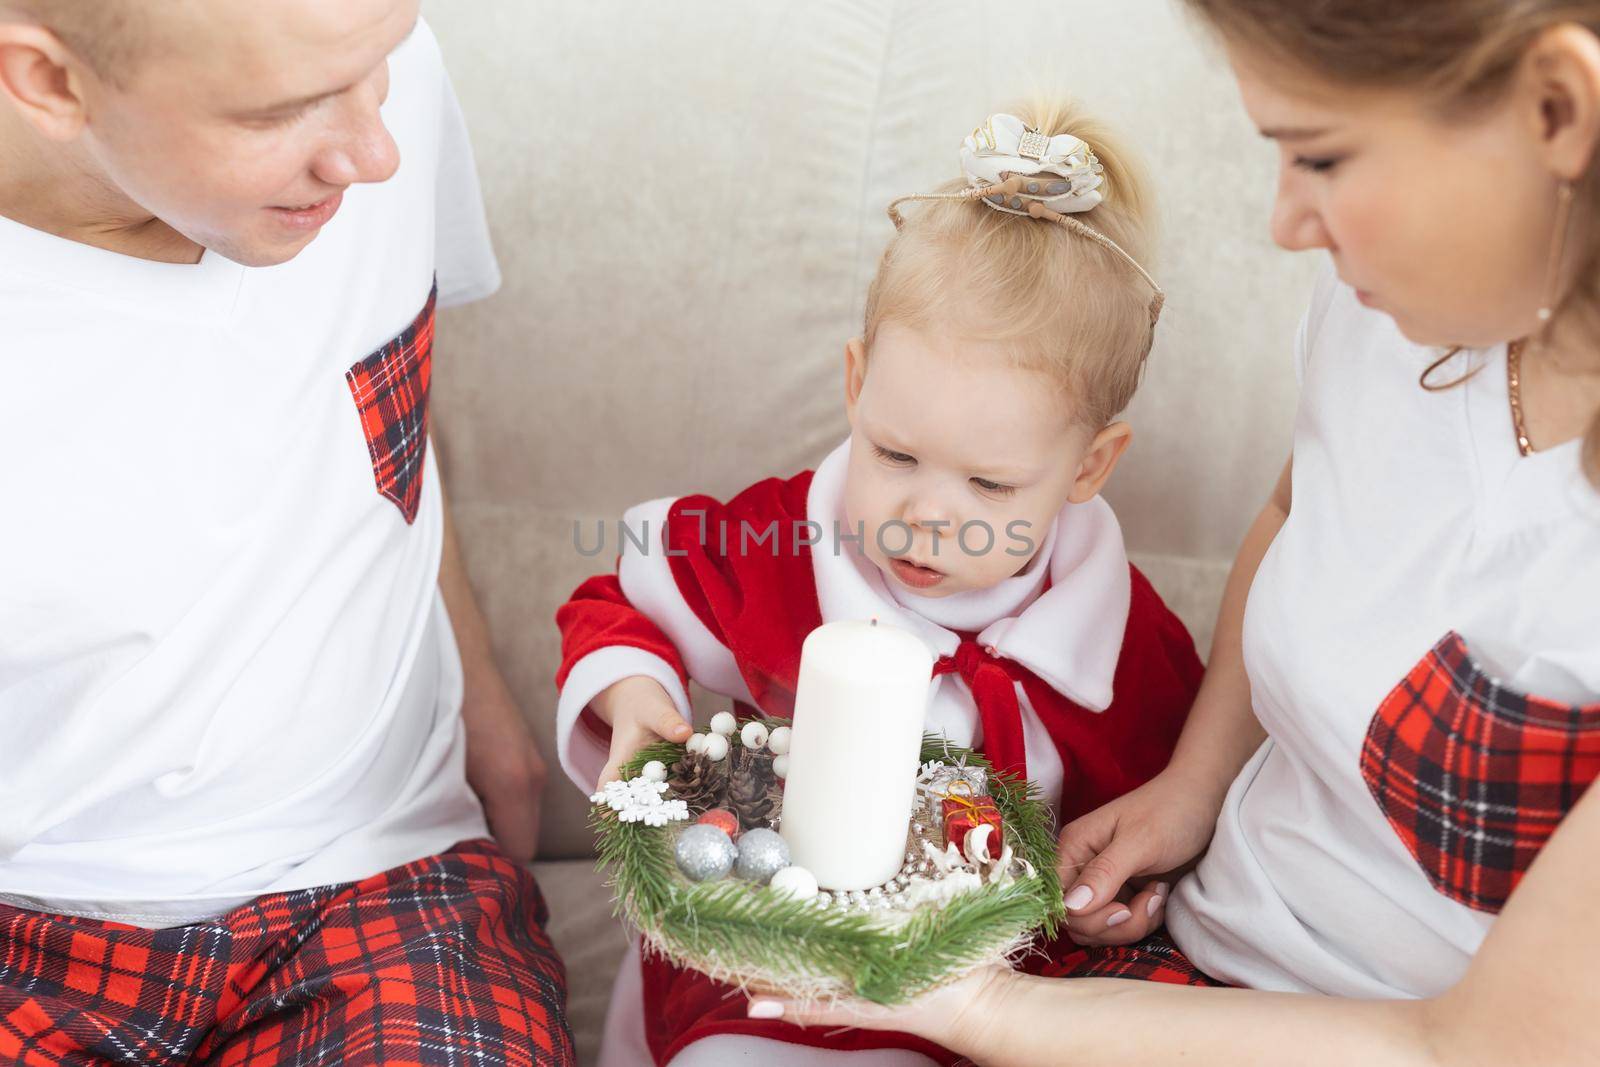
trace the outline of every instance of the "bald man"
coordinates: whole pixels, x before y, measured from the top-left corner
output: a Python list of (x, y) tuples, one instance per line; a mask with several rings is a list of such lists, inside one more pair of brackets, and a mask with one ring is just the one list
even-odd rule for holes
[(490, 295), (499, 283), (462, 116), (415, 0), (0, 0), (0, 1063), (570, 1064), (563, 968), (543, 930), (544, 903), (523, 862), (533, 855), (544, 765), (497, 669), (455, 546), (427, 433), (435, 309)]

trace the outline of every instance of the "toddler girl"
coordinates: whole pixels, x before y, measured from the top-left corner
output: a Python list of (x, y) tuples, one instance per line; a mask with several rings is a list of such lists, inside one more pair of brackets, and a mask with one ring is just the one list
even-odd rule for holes
[[(1119, 416), (1138, 387), (1163, 295), (1141, 265), (1151, 246), (1149, 197), (1139, 177), (1105, 131), (1067, 103), (995, 115), (962, 143), (963, 179), (936, 193), (902, 198), (889, 208), (897, 228), (869, 291), (864, 332), (844, 346), (845, 407), (851, 434), (814, 471), (759, 481), (724, 503), (705, 496), (659, 499), (629, 510), (617, 573), (589, 579), (556, 614), (563, 638), (557, 734), (561, 765), (586, 794), (650, 741), (690, 736), (689, 680), (731, 700), (738, 715), (791, 716), (802, 639), (825, 620), (877, 618), (918, 634), (937, 654), (926, 727), (1037, 783), (1063, 824), (1143, 783), (1166, 764), (1202, 674), (1189, 635), (1127, 558), (1119, 523), (1099, 494), (1132, 438)], [(612, 1000), (602, 1064), (694, 1064), (759, 1055), (765, 1064), (951, 1062), (944, 1050), (907, 1036), (855, 1030), (831, 1034), (746, 1017), (742, 995), (638, 950), (625, 962)], [(1166, 890), (1158, 884), (1137, 903), (1155, 908)]]

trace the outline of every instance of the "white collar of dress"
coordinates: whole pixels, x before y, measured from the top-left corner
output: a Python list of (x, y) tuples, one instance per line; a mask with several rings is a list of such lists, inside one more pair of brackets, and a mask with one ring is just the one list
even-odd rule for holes
[(1067, 504), (1055, 518), (1043, 544), (1025, 570), (991, 588), (957, 593), (945, 598), (925, 598), (894, 588), (854, 542), (844, 542), (834, 552), (834, 523), (845, 533), (842, 504), (851, 441), (847, 439), (817, 467), (808, 493), (806, 518), (819, 524), (823, 534), (811, 553), (822, 620), (878, 618), (920, 636), (938, 656), (953, 655), (960, 642), (956, 629), (977, 633), (977, 641), (997, 655), (1020, 663), (1062, 695), (1089, 710), (1100, 711), (1109, 706), (1130, 606), (1131, 580), (1121, 528), (1109, 506), (1098, 496), (1083, 504)]

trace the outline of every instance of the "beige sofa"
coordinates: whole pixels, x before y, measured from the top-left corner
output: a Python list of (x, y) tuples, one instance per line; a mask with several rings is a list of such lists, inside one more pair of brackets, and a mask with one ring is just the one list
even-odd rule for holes
[[(1167, 0), (1063, 0), (986, 5), (938, 0), (594, 0), (565, 4), (508, 0), (429, 0), (423, 7), (443, 44), (472, 129), (506, 285), (497, 298), (446, 316), (440, 327), (434, 433), (474, 582), (491, 622), (500, 661), (553, 761), (555, 608), (599, 563), (574, 549), (573, 523), (615, 520), (634, 501), (695, 490), (725, 494), (761, 476), (810, 467), (843, 437), (841, 349), (861, 318), (864, 288), (888, 233), (887, 200), (954, 176), (958, 140), (992, 110), (1036, 88), (1066, 87), (1124, 128), (1149, 160), (1164, 211), (1164, 251), (1155, 272), (1170, 293), (1147, 383), (1130, 414), (1137, 442), (1108, 491), (1136, 558), (1205, 646), (1230, 555), (1285, 458), (1295, 397), (1289, 348), (1315, 263), (1273, 250), (1266, 231), (1275, 159), (1244, 117), (1221, 59)], [(610, 980), (625, 941), (593, 869), (584, 798), (552, 765), (539, 876), (553, 908), (552, 932), (569, 962), (572, 1019), (585, 1063), (593, 1061)]]

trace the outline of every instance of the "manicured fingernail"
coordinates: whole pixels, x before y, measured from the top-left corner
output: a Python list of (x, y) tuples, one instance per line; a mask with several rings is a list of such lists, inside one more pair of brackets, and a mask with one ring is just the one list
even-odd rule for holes
[(747, 1009), (747, 1017), (755, 1019), (777, 1019), (782, 1017), (784, 1013), (784, 1006), (780, 1001), (765, 999), (757, 999), (749, 1002)]
[(1123, 910), (1111, 915), (1106, 921), (1106, 927), (1109, 928), (1119, 925), (1129, 920), (1132, 916), (1131, 911)]
[(1164, 897), (1168, 895), (1169, 889), (1168, 883), (1163, 882), (1159, 882), (1154, 886), (1154, 891), (1157, 896)]
[(1150, 897), (1147, 903), (1147, 915), (1153, 918), (1164, 902), (1164, 897), (1158, 894)]
[(1080, 910), (1091, 902), (1094, 894), (1092, 888), (1086, 885), (1079, 885), (1072, 890), (1065, 901), (1065, 908), (1073, 911)]

